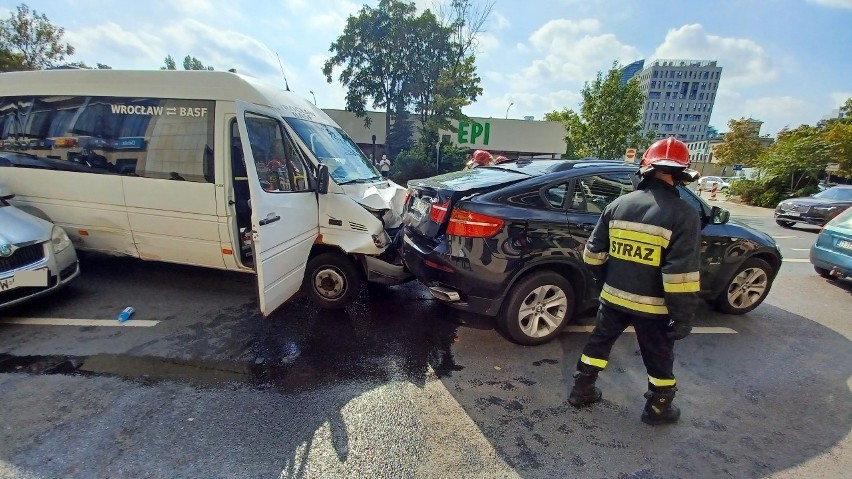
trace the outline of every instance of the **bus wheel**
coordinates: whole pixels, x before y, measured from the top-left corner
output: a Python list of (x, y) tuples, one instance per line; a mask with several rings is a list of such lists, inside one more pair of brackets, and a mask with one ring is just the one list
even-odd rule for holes
[(303, 287), (313, 302), (321, 308), (330, 309), (338, 309), (347, 306), (356, 299), (363, 284), (363, 278), (355, 263), (347, 256), (337, 253), (322, 253), (311, 259), (307, 264)]

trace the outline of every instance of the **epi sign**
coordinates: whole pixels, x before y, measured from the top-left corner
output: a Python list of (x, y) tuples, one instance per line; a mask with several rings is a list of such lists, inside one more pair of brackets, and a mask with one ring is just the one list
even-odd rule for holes
[(457, 144), (477, 144), (481, 136), (481, 143), (484, 145), (488, 145), (490, 136), (490, 123), (488, 122), (483, 123), (475, 122), (459, 122), (457, 136)]

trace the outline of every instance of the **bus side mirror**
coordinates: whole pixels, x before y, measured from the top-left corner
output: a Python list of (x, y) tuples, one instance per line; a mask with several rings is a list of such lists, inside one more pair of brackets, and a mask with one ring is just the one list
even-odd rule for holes
[(329, 186), (329, 174), (327, 165), (323, 164), (319, 164), (317, 168), (317, 190), (319, 194), (327, 194)]

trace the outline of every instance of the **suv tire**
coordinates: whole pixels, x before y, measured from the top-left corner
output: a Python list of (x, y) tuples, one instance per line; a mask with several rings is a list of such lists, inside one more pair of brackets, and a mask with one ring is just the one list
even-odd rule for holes
[(498, 324), (513, 342), (523, 345), (537, 345), (547, 342), (557, 335), (569, 321), (573, 313), (575, 301), (571, 283), (564, 277), (552, 271), (544, 271), (531, 274), (519, 280), (510, 290), (498, 316)]
[(790, 228), (796, 223), (792, 221), (791, 221), (776, 219), (776, 223), (780, 226), (786, 228)]
[(738, 268), (736, 272), (729, 280), (726, 287), (715, 301), (715, 308), (724, 313), (737, 315), (748, 313), (761, 304), (768, 294), (771, 287), (775, 272), (768, 262), (758, 258), (749, 258)]

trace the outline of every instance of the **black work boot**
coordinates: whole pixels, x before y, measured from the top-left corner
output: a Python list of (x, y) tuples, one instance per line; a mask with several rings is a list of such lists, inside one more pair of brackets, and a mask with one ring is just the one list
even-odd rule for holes
[(680, 409), (672, 404), (676, 389), (672, 388), (665, 391), (648, 391), (643, 395), (647, 400), (641, 418), (644, 423), (651, 425), (671, 424), (677, 422), (681, 414)]
[(578, 371), (573, 374), (575, 382), (573, 387), (569, 395), (568, 400), (571, 405), (578, 408), (592, 404), (601, 400), (602, 394), (599, 388), (595, 387), (595, 383), (597, 378), (597, 372), (591, 373), (585, 373)]

